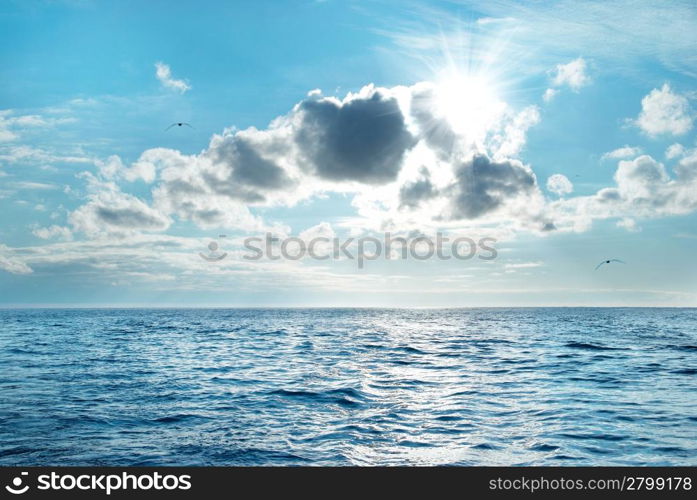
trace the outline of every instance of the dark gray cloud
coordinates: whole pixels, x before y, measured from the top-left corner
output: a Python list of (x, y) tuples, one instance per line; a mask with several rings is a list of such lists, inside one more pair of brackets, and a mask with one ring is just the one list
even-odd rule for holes
[(139, 209), (137, 207), (115, 208), (100, 206), (95, 206), (95, 213), (97, 218), (111, 227), (129, 229), (135, 228), (145, 230), (161, 230), (166, 228), (167, 226), (162, 217)]
[(438, 195), (438, 191), (432, 184), (428, 171), (424, 169), (422, 171), (423, 178), (420, 179), (411, 183), (408, 183), (402, 186), (399, 193), (400, 207), (414, 208), (418, 207), (421, 203)]
[(249, 190), (240, 190), (239, 186), (264, 190), (275, 190), (287, 188), (291, 185), (291, 181), (285, 171), (273, 161), (263, 156), (262, 152), (273, 148), (267, 145), (255, 145), (238, 133), (233, 136), (227, 136), (208, 150), (206, 154), (214, 163), (228, 166), (230, 175), (224, 179), (210, 177), (207, 179), (212, 188), (219, 193), (237, 197), (242, 193), (249, 192)]
[(295, 133), (295, 140), (301, 155), (312, 167), (315, 174), (324, 179), (335, 181), (355, 181), (371, 184), (381, 184), (396, 180), (406, 152), (415, 145), (415, 139), (409, 132), (396, 98), (385, 94), (378, 89), (368, 96), (358, 96), (342, 103), (333, 99), (308, 99), (299, 104), (297, 109), (301, 116), (301, 121)]
[(471, 160), (464, 163), (456, 170), (456, 180), (452, 202), (452, 218), (457, 219), (473, 219), (493, 211), (504, 205), (507, 201), (520, 195), (530, 194), (535, 190), (536, 182), (535, 175), (516, 160), (508, 160), (496, 162), (483, 155), (476, 155)]

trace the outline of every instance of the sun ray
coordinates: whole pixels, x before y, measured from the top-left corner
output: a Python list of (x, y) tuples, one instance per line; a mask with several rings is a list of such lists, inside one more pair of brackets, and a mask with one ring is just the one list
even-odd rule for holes
[(483, 75), (471, 74), (452, 70), (436, 79), (433, 105), (436, 116), (446, 120), (452, 130), (470, 144), (480, 144), (484, 139), (487, 132), (499, 119), (506, 109), (506, 104), (498, 96), (494, 84)]

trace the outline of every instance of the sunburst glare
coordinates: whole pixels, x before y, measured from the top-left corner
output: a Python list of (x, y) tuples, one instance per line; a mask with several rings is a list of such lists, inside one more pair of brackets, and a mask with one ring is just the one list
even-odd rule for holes
[(454, 132), (462, 136), (470, 143), (478, 143), (482, 141), (486, 133), (500, 118), (507, 105), (498, 97), (494, 85), (482, 75), (474, 75), (458, 71), (454, 72), (450, 71), (436, 81), (435, 95), (433, 104), (436, 115), (446, 120)]

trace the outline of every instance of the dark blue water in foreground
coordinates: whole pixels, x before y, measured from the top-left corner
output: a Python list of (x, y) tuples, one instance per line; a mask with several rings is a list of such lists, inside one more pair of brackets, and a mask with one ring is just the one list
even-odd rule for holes
[(349, 464), (576, 465), (697, 464), (697, 309), (481, 309), (457, 310), (10, 310), (0, 311), (0, 465), (235, 465)]

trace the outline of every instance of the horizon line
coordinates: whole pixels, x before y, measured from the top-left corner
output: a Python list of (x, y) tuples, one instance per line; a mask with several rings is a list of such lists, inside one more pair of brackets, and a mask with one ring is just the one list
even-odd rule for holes
[(175, 304), (159, 305), (79, 305), (64, 305), (50, 304), (28, 305), (0, 305), (0, 310), (63, 309), (80, 309), (84, 310), (97, 309), (111, 309), (116, 310), (120, 309), (141, 310), (159, 309), (163, 310), (182, 309), (223, 309), (232, 310), (255, 309), (351, 309), (374, 310), (423, 310), (430, 309), (434, 310), (457, 309), (697, 309), (697, 305), (508, 305), (444, 306), (377, 306), (325, 305), (321, 306), (313, 305), (251, 305), (247, 306), (237, 305), (179, 305)]

